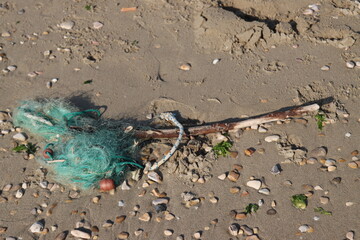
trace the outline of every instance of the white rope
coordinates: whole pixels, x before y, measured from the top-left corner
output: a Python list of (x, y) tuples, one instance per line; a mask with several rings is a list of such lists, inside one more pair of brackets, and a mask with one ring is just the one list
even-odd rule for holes
[(179, 135), (175, 143), (171, 149), (160, 161), (155, 163), (151, 166), (149, 170), (152, 171), (157, 169), (158, 168), (168, 160), (174, 153), (177, 149), (182, 139), (184, 133), (184, 129), (181, 123), (178, 122), (173, 113), (167, 112), (160, 114), (160, 118), (165, 120), (170, 121), (176, 125), (179, 129)]

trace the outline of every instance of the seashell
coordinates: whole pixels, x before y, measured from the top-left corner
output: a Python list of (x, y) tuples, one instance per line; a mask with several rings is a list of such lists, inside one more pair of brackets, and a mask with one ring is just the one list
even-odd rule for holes
[(147, 175), (149, 179), (154, 181), (158, 183), (161, 183), (162, 182), (162, 178), (161, 177), (157, 172), (153, 171), (152, 171), (147, 174)]

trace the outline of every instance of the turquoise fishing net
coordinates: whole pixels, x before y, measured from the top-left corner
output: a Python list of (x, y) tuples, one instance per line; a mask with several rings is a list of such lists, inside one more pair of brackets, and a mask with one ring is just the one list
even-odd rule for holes
[(100, 115), (100, 111), (89, 109), (91, 110), (80, 111), (69, 103), (62, 99), (52, 99), (48, 100), (30, 100), (21, 102), (20, 106), (15, 109), (13, 113), (14, 124), (25, 129), (35, 136), (40, 137), (46, 148), (51, 149), (53, 153), (48, 153), (48, 158), (42, 157), (40, 161), (46, 164), (53, 174), (55, 179), (59, 182), (66, 185), (74, 185), (82, 189), (87, 189), (98, 186), (100, 180), (106, 178), (110, 178), (114, 180), (116, 184), (120, 184), (124, 178), (129, 166), (143, 167), (133, 160), (137, 157), (137, 151), (134, 136), (130, 133), (124, 133), (124, 124), (119, 121), (110, 121), (99, 118), (94, 118), (94, 113)]

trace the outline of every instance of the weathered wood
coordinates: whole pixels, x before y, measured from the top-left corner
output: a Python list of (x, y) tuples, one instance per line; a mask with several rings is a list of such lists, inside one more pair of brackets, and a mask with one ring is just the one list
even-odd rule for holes
[[(310, 104), (312, 105), (294, 107), (284, 111), (279, 110), (268, 114), (239, 121), (226, 123), (216, 123), (198, 126), (184, 128), (185, 131), (184, 136), (185, 137), (200, 135), (218, 132), (224, 132), (244, 128), (252, 126), (280, 120), (284, 120), (290, 118), (299, 117), (306, 114), (317, 111), (320, 108), (318, 104)], [(135, 135), (137, 138), (144, 139), (173, 138), (178, 137), (179, 131), (178, 129), (153, 129), (145, 131), (136, 130)]]

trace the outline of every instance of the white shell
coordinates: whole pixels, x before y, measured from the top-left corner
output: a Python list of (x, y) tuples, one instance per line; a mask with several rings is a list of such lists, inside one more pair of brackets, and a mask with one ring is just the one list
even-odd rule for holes
[(350, 61), (346, 62), (346, 67), (350, 69), (353, 69), (355, 67), (355, 63), (353, 61)]
[(17, 66), (13, 65), (9, 66), (8, 65), (7, 70), (9, 70), (11, 72), (15, 71), (17, 68)]
[(212, 64), (216, 65), (216, 64), (220, 62), (220, 59), (214, 59), (212, 62)]
[(92, 236), (88, 233), (78, 230), (73, 230), (70, 232), (74, 237), (86, 239), (90, 239), (91, 237)]
[(306, 15), (312, 15), (314, 12), (315, 11), (311, 9), (308, 9), (304, 10), (303, 14)]

